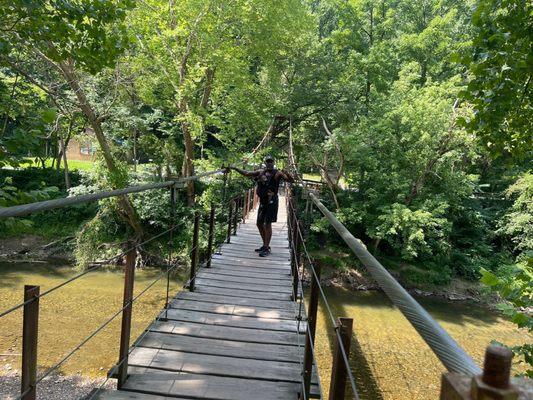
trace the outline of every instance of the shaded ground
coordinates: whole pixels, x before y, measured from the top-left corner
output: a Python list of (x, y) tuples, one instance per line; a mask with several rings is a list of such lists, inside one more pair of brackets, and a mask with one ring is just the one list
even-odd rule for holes
[[(67, 376), (59, 375), (53, 375), (46, 378), (38, 385), (37, 398), (42, 399), (67, 400), (80, 399), (87, 398), (89, 393), (95, 388), (99, 387), (105, 382), (105, 378), (89, 378), (76, 375)], [(0, 375), (0, 398), (6, 400), (13, 400), (17, 398), (20, 393), (20, 377), (18, 373), (10, 373), (5, 375)], [(104, 384), (104, 388), (114, 388), (115, 382), (111, 380)]]

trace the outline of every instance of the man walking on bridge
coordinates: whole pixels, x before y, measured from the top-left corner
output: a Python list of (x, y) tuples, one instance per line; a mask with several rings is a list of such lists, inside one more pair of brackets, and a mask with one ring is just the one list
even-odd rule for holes
[(292, 175), (284, 171), (276, 169), (274, 165), (274, 157), (268, 156), (264, 159), (265, 165), (265, 169), (254, 171), (246, 171), (233, 166), (228, 168), (233, 169), (242, 175), (256, 180), (257, 193), (259, 200), (259, 206), (257, 218), (257, 226), (264, 244), (254, 251), (258, 252), (260, 257), (266, 257), (271, 253), (270, 244), (272, 233), (272, 223), (277, 222), (278, 204), (278, 192), (280, 180), (283, 179), (289, 182), (294, 182)]

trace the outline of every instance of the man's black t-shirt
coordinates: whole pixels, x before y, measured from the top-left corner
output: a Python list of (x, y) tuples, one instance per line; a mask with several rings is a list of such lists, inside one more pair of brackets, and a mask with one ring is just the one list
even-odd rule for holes
[(271, 170), (264, 170), (257, 178), (257, 194), (259, 198), (261, 203), (267, 203), (269, 199), (268, 197), (269, 193), (277, 196), (279, 188), (279, 179), (275, 179), (278, 171), (276, 168)]

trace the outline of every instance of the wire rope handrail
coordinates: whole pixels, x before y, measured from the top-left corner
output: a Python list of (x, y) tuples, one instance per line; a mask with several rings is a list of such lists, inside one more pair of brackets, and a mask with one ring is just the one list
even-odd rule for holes
[(89, 194), (37, 202), (10, 207), (0, 208), (0, 219), (5, 218), (21, 216), (43, 211), (74, 205), (85, 203), (97, 200), (150, 190), (170, 187), (177, 184), (199, 179), (208, 176), (225, 172), (225, 170), (221, 170), (210, 171), (192, 176), (180, 178), (175, 180), (154, 183), (106, 191)]
[[(320, 280), (315, 270), (313, 261), (308, 251), (302, 231), (298, 222), (297, 213), (295, 208), (291, 201), (288, 201), (289, 211), (296, 222), (296, 224), (290, 224), (289, 230), (294, 230), (300, 239), (300, 241), (302, 248), (307, 260), (308, 268), (311, 273), (311, 279), (317, 283), (317, 286), (328, 316), (334, 329), (337, 341), (341, 354), (343, 362), (345, 366), (354, 398), (356, 400), (360, 399), (354, 377), (349, 362), (349, 357), (343, 343), (340, 333), (340, 328), (334, 316), (329, 302), (320, 282)], [(302, 283), (303, 277), (303, 271), (305, 267), (305, 263), (302, 263), (301, 273), (299, 276), (299, 287), (302, 292), (302, 297), (300, 301), (300, 306), (298, 322), (298, 327), (302, 316), (301, 313), (301, 304), (303, 303), (304, 291)], [(312, 339), (309, 343), (313, 360), (314, 358), (314, 344)], [(312, 336), (309, 327), (308, 323), (306, 330), (308, 335)], [(308, 394), (303, 389), (304, 397)], [(303, 375), (302, 377), (302, 386), (303, 384)], [(296, 251), (296, 249), (291, 250)]]

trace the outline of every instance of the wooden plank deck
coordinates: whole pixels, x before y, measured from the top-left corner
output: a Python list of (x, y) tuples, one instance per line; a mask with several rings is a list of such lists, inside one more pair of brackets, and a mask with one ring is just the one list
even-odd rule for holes
[[(305, 322), (301, 322), (298, 330), (298, 304), (291, 300), (292, 284), (287, 232), (285, 202), (281, 196), (278, 222), (273, 225), (272, 255), (261, 259), (253, 250), (262, 244), (255, 223), (256, 212), (251, 213), (245, 224), (240, 225), (236, 236), (232, 236), (231, 243), (222, 245), (220, 254), (213, 255), (211, 268), (202, 269), (197, 275), (195, 292), (181, 292), (173, 299), (167, 312), (167, 318), (151, 325), (147, 334), (135, 343), (128, 364), (128, 378), (121, 390), (105, 390), (97, 398), (104, 400), (144, 399), (149, 400), (193, 399), (218, 400), (296, 400), (301, 389), (301, 369), (305, 339)], [(312, 397), (321, 399), (317, 374), (315, 368), (312, 385)]]

